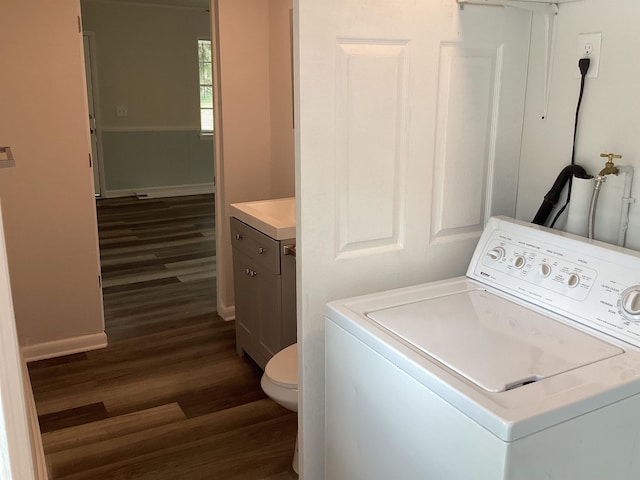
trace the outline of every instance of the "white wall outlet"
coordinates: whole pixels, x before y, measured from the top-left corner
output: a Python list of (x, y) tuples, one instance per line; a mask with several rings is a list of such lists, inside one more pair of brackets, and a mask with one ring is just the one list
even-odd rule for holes
[(577, 54), (576, 67), (577, 77), (581, 77), (580, 71), (577, 65), (579, 60), (583, 58), (590, 58), (590, 66), (587, 74), (587, 78), (597, 78), (599, 73), (599, 66), (601, 47), (601, 33), (590, 33), (586, 34), (579, 34), (577, 41)]
[(118, 105), (116, 108), (116, 112), (118, 117), (127, 117), (128, 115), (128, 107), (123, 105)]

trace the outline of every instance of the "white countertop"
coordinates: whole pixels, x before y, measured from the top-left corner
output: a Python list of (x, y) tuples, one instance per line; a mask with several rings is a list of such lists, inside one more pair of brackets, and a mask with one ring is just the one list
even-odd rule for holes
[(281, 240), (295, 238), (296, 234), (296, 224), (295, 201), (295, 197), (230, 204), (230, 212), (231, 216), (236, 218), (267, 235), (277, 240)]

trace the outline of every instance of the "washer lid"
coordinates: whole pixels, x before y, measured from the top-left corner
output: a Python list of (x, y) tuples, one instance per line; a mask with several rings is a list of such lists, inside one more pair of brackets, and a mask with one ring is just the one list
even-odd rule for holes
[(483, 290), (472, 290), (370, 312), (367, 317), (397, 336), (487, 391), (500, 392), (546, 378), (624, 353), (622, 349), (550, 318), (523, 306)]

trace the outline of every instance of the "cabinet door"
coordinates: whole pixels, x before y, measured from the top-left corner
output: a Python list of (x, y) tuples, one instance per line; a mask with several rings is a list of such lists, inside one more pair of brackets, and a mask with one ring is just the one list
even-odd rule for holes
[(281, 341), (281, 278), (263, 267), (246, 255), (236, 249), (233, 253), (234, 263), (234, 279), (236, 303), (236, 338), (238, 349), (247, 353), (263, 369), (270, 358), (282, 348)]
[[(297, 321), (296, 298), (296, 257), (293, 255), (281, 255), (281, 262), (282, 301), (282, 323), (281, 327), (282, 337), (282, 348), (289, 346), (297, 341)], [(295, 244), (295, 239), (282, 241), (283, 245)]]

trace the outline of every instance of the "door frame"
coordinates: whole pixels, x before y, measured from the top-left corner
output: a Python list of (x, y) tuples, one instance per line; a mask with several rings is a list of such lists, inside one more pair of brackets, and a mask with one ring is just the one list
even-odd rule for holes
[(35, 410), (30, 386), (25, 375), (26, 366), (22, 358), (18, 341), (14, 314), (1, 210), (0, 213), (0, 414), (0, 478), (32, 480), (48, 478), (43, 462), (44, 458), (37, 419), (34, 418)]
[[(95, 135), (95, 153), (92, 148), (92, 166), (94, 174), (94, 184), (97, 178), (97, 185), (94, 186), (96, 196), (105, 196), (106, 189), (105, 184), (103, 158), (103, 151), (101, 133), (101, 121), (100, 104), (96, 49), (95, 31), (83, 31), (83, 48), (85, 65), (86, 86), (89, 114), (93, 108)], [(88, 45), (88, 51), (85, 47), (85, 38)], [(90, 140), (93, 148), (93, 139)], [(89, 126), (91, 129), (91, 123), (89, 119)], [(86, 68), (87, 64), (90, 68)]]

